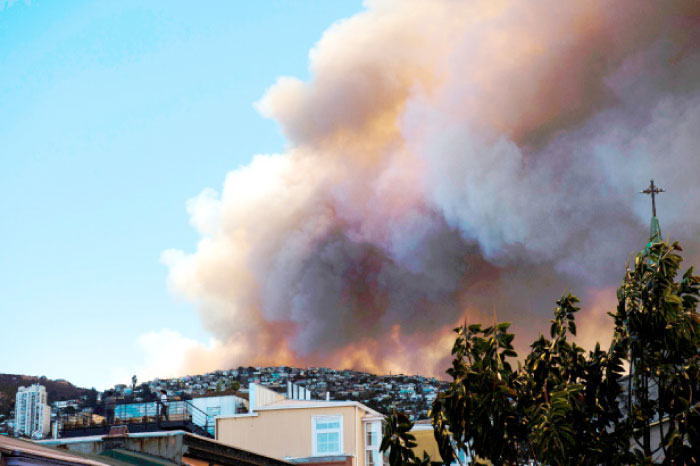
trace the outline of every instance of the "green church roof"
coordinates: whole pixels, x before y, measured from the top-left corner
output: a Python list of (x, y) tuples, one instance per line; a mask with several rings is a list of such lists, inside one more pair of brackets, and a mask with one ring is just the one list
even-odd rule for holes
[(661, 231), (658, 219), (656, 216), (652, 216), (651, 222), (650, 235), (650, 243), (654, 243), (662, 241)]

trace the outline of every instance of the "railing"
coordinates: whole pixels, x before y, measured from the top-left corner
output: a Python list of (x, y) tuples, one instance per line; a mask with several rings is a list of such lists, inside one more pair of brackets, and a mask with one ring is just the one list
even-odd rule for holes
[(215, 424), (213, 416), (209, 415), (205, 412), (195, 406), (189, 401), (184, 401), (186, 408), (190, 414), (192, 423), (202, 428), (213, 437), (214, 435), (214, 424)]
[(81, 415), (71, 416), (64, 415), (59, 417), (60, 422), (64, 431), (84, 431), (100, 429), (105, 430), (114, 425), (127, 425), (145, 430), (154, 430), (159, 427), (175, 427), (180, 426), (187, 427), (204, 435), (214, 436), (214, 418), (195, 406), (189, 400), (172, 400), (167, 403), (167, 415), (162, 409), (162, 405), (157, 401), (143, 402), (125, 402), (119, 403), (115, 406), (113, 420), (106, 416), (101, 422), (97, 422), (90, 416)]

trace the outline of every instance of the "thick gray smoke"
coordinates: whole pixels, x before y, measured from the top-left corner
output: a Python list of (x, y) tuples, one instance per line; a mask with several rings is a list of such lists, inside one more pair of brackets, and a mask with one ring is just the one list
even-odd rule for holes
[(311, 82), (281, 77), (258, 104), (262, 113), (279, 121), (291, 145), (286, 154), (256, 156), (249, 165), (228, 174), (221, 194), (207, 189), (187, 206), (201, 239), (194, 253), (165, 252), (173, 288), (198, 303), (203, 321), (218, 343), (211, 349), (194, 350), (185, 364), (195, 369), (258, 363), (311, 364), (401, 371), (442, 372), (452, 339), (449, 329), (466, 318), (471, 321), (512, 320), (522, 348), (547, 323), (554, 301), (566, 288), (583, 297), (584, 310), (581, 331), (584, 343), (608, 333), (603, 315), (610, 307), (627, 258), (647, 242), (650, 203), (639, 194), (653, 176), (669, 192), (658, 202), (663, 231), (684, 243), (689, 258), (699, 259), (700, 195), (697, 178), (700, 173), (700, 20), (696, 1), (533, 1), (373, 0), (360, 14), (331, 26), (311, 53)]

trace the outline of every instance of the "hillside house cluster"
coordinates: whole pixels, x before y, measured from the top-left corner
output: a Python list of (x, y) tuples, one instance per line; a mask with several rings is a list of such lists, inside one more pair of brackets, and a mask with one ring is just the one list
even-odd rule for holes
[[(151, 393), (155, 393), (162, 389), (166, 391), (169, 397), (175, 397), (187, 399), (214, 393), (225, 393), (235, 391), (245, 394), (249, 383), (258, 383), (281, 393), (286, 393), (288, 381), (310, 390), (312, 398), (342, 401), (359, 401), (377, 411), (386, 414), (394, 407), (407, 413), (413, 420), (426, 418), (429, 410), (439, 391), (446, 387), (446, 382), (418, 375), (408, 376), (402, 374), (392, 375), (377, 375), (351, 370), (338, 370), (326, 368), (308, 368), (304, 369), (286, 366), (268, 367), (251, 367), (223, 370), (200, 375), (196, 375), (167, 379), (155, 379), (137, 387), (135, 399), (140, 400)], [(125, 385), (117, 385), (113, 388), (121, 397), (128, 397), (132, 395), (132, 387)]]

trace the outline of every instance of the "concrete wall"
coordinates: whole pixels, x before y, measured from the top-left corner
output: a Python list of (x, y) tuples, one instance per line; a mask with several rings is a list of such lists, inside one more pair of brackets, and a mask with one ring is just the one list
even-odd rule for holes
[(125, 449), (168, 459), (175, 462), (179, 462), (183, 452), (183, 435), (169, 435), (171, 436), (147, 437), (136, 438), (132, 437), (127, 439)]
[(309, 457), (313, 456), (312, 443), (312, 416), (331, 415), (343, 415), (343, 454), (354, 457), (352, 464), (356, 466), (364, 466), (364, 428), (361, 417), (369, 414), (355, 406), (330, 406), (314, 408), (293, 408), (255, 411), (257, 415), (249, 415), (217, 419), (216, 436), (218, 441), (228, 445), (280, 459)]
[[(99, 455), (105, 450), (111, 448), (121, 448), (167, 459), (179, 463), (183, 452), (183, 433), (169, 435), (159, 432), (157, 436), (141, 436), (137, 437), (133, 436), (123, 439), (107, 440), (103, 440), (101, 436), (89, 437), (85, 437), (85, 441), (64, 441), (60, 439), (53, 441), (45, 441), (40, 443), (72, 452)], [(114, 442), (112, 445), (108, 442)]]

